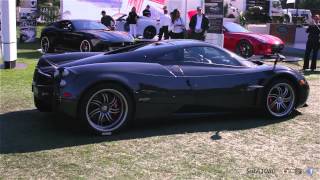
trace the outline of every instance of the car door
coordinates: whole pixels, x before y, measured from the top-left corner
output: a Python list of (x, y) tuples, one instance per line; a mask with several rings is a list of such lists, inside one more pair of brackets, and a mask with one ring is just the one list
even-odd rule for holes
[[(167, 97), (163, 97), (162, 100), (165, 102), (171, 102), (176, 104), (180, 104), (181, 106), (188, 105), (194, 105), (194, 98), (192, 90), (190, 85), (184, 75), (180, 65), (183, 59), (183, 49), (176, 49), (174, 50), (164, 51), (150, 54), (149, 59), (148, 57), (150, 63), (155, 63), (159, 64), (169, 72), (172, 76), (168, 77), (164, 76), (158, 78), (162, 79), (164, 83), (161, 84), (161, 89), (165, 90), (163, 94), (167, 94)], [(156, 77), (153, 77), (156, 82)]]
[[(184, 49), (184, 59), (180, 66), (183, 72), (185, 77), (190, 85), (194, 94), (196, 105), (210, 107), (212, 111), (228, 108), (250, 107), (250, 106), (254, 105), (255, 93), (254, 88), (260, 88), (253, 85), (256, 78), (254, 73), (250, 69), (250, 68), (243, 65), (238, 61), (231, 57), (229, 53), (227, 53), (220, 49), (209, 46), (204, 46), (202, 47), (192, 47)], [(251, 85), (254, 89), (250, 89)]]
[(64, 34), (65, 30), (64, 28), (65, 26), (65, 21), (59, 21), (61, 22), (57, 22), (55, 27), (56, 29), (55, 28), (56, 32), (55, 30), (56, 35), (55, 36), (55, 40), (54, 42), (55, 48), (59, 49), (63, 49), (64, 44), (63, 39)]
[(81, 41), (83, 38), (83, 34), (75, 29), (75, 27), (71, 21), (65, 21), (64, 28), (63, 26), (62, 36), (63, 46), (62, 46), (65, 50), (80, 51), (80, 45)]

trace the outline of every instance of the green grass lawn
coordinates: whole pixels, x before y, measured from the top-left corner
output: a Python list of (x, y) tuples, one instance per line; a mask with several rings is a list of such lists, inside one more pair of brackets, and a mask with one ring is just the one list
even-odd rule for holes
[[(126, 179), (224, 179), (305, 179), (309, 178), (305, 171), (308, 167), (320, 168), (320, 131), (320, 111), (320, 94), (319, 90), (320, 82), (319, 73), (305, 73), (311, 87), (311, 92), (307, 107), (301, 109), (290, 118), (277, 121), (271, 121), (267, 118), (255, 115), (218, 116), (207, 118), (173, 120), (154, 120), (138, 123), (123, 133), (108, 137), (99, 137), (88, 134), (78, 125), (77, 121), (62, 115), (37, 112), (34, 108), (31, 89), (32, 77), (35, 66), (40, 55), (36, 50), (39, 44), (18, 44), (18, 63), (27, 63), (27, 69), (5, 70), (0, 70), (1, 85), (0, 98), (0, 179), (103, 179), (107, 178)], [(253, 174), (247, 172), (248, 168), (259, 168), (272, 169), (276, 172), (269, 174)], [(303, 169), (303, 174), (284, 173), (285, 168), (299, 168)], [(311, 179), (320, 179), (320, 173), (318, 169)], [(288, 64), (294, 68), (301, 69), (301, 64)]]

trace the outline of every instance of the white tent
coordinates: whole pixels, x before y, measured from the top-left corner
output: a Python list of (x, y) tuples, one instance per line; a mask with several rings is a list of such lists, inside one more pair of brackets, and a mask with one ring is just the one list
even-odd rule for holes
[(1, 47), (2, 53), (1, 53), (4, 63), (4, 68), (14, 68), (16, 64), (17, 54), (16, 32), (16, 23), (12, 23), (12, 22), (16, 22), (16, 0), (2, 0), (0, 1), (1, 13), (1, 43), (2, 49)]

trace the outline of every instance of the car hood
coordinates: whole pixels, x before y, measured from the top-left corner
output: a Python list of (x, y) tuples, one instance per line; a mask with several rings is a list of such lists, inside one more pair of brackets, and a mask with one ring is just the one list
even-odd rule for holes
[(232, 34), (236, 34), (244, 36), (253, 38), (263, 43), (274, 44), (284, 44), (282, 40), (279, 38), (278, 37), (266, 34), (262, 34), (249, 32), (247, 33), (234, 33)]
[(114, 31), (102, 30), (81, 30), (80, 32), (88, 33), (93, 35), (100, 39), (105, 40), (111, 42), (134, 42), (134, 38), (132, 36), (125, 32)]

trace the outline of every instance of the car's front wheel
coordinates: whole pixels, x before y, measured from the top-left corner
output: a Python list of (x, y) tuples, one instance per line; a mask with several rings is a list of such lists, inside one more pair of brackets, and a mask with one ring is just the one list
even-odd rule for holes
[(133, 104), (132, 99), (126, 90), (120, 86), (116, 84), (110, 83), (97, 85), (87, 92), (82, 100), (80, 110), (80, 114), (81, 118), (93, 132), (100, 134), (109, 134), (118, 131), (126, 126), (132, 117), (133, 111)]
[(144, 38), (146, 39), (150, 39), (154, 38), (157, 32), (155, 31), (157, 31), (155, 27), (151, 26), (147, 26), (149, 27), (145, 28), (143, 35)]
[(273, 117), (277, 118), (281, 118), (289, 116), (293, 111), (295, 108), (296, 98), (296, 94), (295, 89), (291, 82), (287, 80), (283, 79), (280, 80), (277, 80), (272, 83), (269, 85), (265, 94), (265, 100), (264, 104), (266, 112)]
[(41, 36), (40, 44), (42, 53), (50, 53), (54, 52), (54, 50), (53, 46), (52, 41), (51, 42), (48, 36), (43, 36), (42, 38)]
[(92, 50), (92, 45), (89, 40), (83, 40), (80, 44), (80, 51), (83, 52), (91, 52)]
[(241, 56), (245, 58), (249, 58), (249, 57), (253, 56), (254, 52), (253, 50), (253, 46), (246, 40), (241, 40), (237, 45), (236, 49), (236, 53)]

